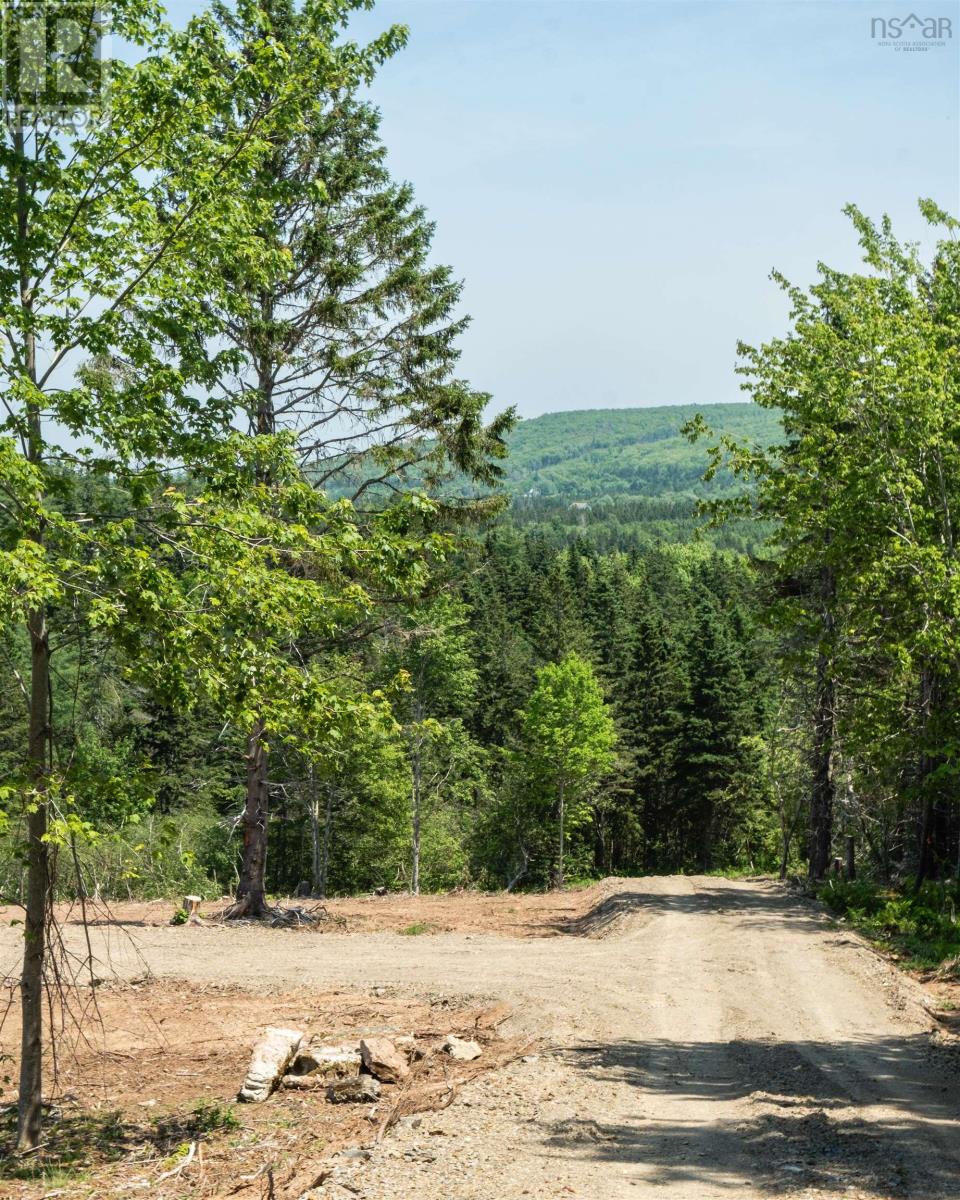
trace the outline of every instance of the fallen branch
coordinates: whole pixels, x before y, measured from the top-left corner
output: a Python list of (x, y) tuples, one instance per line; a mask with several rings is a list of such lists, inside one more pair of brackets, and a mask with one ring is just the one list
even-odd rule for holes
[(162, 1174), (156, 1179), (155, 1185), (169, 1178), (180, 1175), (185, 1168), (193, 1161), (197, 1151), (197, 1141), (191, 1142), (187, 1156), (176, 1166), (170, 1170)]

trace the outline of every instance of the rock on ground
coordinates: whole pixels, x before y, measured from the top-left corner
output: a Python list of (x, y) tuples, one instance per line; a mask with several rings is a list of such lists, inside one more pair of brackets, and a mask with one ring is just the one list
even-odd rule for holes
[(477, 1042), (472, 1040), (464, 1040), (451, 1033), (444, 1041), (443, 1049), (449, 1056), (458, 1061), (471, 1061), (480, 1057), (482, 1053), (481, 1048)]
[(326, 1095), (328, 1100), (333, 1103), (354, 1103), (373, 1102), (380, 1098), (381, 1090), (378, 1080), (369, 1075), (360, 1075), (338, 1080), (328, 1086)]
[(268, 1027), (254, 1049), (244, 1082), (238, 1094), (238, 1100), (244, 1102), (260, 1102), (268, 1098), (294, 1058), (302, 1040), (302, 1033), (294, 1030), (272, 1027)]
[(331, 1045), (312, 1042), (305, 1047), (301, 1047), (290, 1071), (292, 1076), (310, 1076), (315, 1074), (324, 1077), (328, 1082), (332, 1079), (354, 1076), (360, 1073), (361, 1061), (359, 1043)]
[(409, 1068), (406, 1056), (400, 1052), (391, 1040), (383, 1037), (372, 1037), (360, 1041), (360, 1053), (363, 1065), (367, 1071), (383, 1082), (390, 1083), (401, 1082), (409, 1076)]

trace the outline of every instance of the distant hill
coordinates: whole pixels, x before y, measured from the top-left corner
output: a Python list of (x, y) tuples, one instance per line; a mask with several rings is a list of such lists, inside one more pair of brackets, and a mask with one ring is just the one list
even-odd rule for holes
[[(604, 496), (671, 497), (702, 495), (706, 490), (700, 480), (707, 458), (707, 442), (691, 445), (678, 431), (699, 411), (713, 430), (767, 446), (782, 441), (782, 430), (778, 416), (747, 402), (709, 405), (662, 406), (647, 408), (582, 410), (549, 414), (521, 422), (510, 436), (505, 485), (512, 495), (587, 501)], [(711, 491), (728, 489), (733, 481), (719, 479)]]

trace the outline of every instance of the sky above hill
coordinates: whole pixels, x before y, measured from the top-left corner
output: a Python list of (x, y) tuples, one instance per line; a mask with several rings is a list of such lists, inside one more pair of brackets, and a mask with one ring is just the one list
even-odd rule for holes
[[(464, 302), (474, 321), (464, 341), (463, 374), (526, 417), (563, 409), (729, 401), (742, 398), (734, 371), (737, 340), (760, 341), (785, 329), (787, 305), (768, 275), (775, 266), (799, 284), (812, 281), (818, 261), (853, 268), (859, 252), (842, 207), (852, 201), (872, 215), (891, 214), (902, 237), (925, 238), (916, 197), (929, 196), (956, 214), (960, 209), (960, 2), (924, 0), (917, 13), (947, 18), (952, 38), (905, 52), (883, 42), (875, 19), (908, 16), (906, 5), (858, 0), (383, 0), (353, 23), (354, 37), (364, 38), (395, 22), (410, 26), (410, 46), (384, 67), (374, 86), (393, 173), (410, 180), (437, 224), (436, 253), (466, 281)], [(172, 0), (174, 16), (196, 9), (195, 0)], [(916, 32), (904, 32), (901, 43), (921, 41)]]

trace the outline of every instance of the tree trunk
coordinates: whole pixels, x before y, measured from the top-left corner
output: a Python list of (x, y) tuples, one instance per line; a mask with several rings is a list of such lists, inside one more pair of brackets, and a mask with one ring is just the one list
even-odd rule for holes
[(319, 826), (319, 801), (316, 784), (314, 767), (312, 762), (308, 769), (308, 776), (309, 792), (307, 805), (310, 824), (311, 846), (311, 893), (322, 897), (320, 833)]
[[(264, 744), (265, 732), (263, 721), (258, 719), (248, 737), (246, 760), (247, 772), (247, 787), (243, 820), (242, 865), (236, 895), (238, 903), (236, 914), (258, 918), (268, 913), (265, 897), (265, 879), (269, 809), (269, 770), (268, 753)], [(257, 406), (252, 418), (252, 432), (259, 437), (273, 436), (276, 432), (276, 415), (273, 403), (274, 363), (268, 351), (257, 357)], [(260, 297), (262, 328), (268, 329), (273, 319), (273, 307), (270, 297), (265, 294)], [(257, 481), (268, 488), (273, 482), (269, 466), (257, 467)]]
[[(811, 880), (821, 880), (829, 868), (833, 845), (833, 810), (835, 786), (833, 764), (836, 721), (836, 687), (833, 671), (833, 659), (827, 648), (822, 647), (817, 655), (816, 692), (814, 699), (814, 769), (810, 794), (810, 809), (809, 872)], [(833, 570), (824, 569), (821, 577), (823, 637), (832, 642), (834, 626), (833, 606), (834, 590)]]
[(559, 828), (558, 851), (558, 865), (556, 879), (556, 885), (558, 889), (562, 889), (564, 885), (565, 820), (565, 805), (564, 782), (561, 778), (559, 786), (558, 824)]
[(529, 854), (525, 846), (521, 844), (519, 848), (520, 852), (521, 862), (516, 872), (507, 883), (505, 889), (506, 893), (512, 893), (513, 890), (527, 873), (529, 866)]
[(702, 837), (700, 841), (700, 849), (699, 853), (701, 869), (704, 873), (712, 871), (712, 859), (715, 817), (715, 806), (713, 800), (708, 800), (702, 813)]
[(420, 890), (421, 817), (422, 779), (421, 747), (419, 737), (415, 740), (412, 761), (412, 861), (411, 884), (410, 890), (412, 895), (418, 895)]
[(248, 739), (246, 759), (247, 773), (247, 786), (243, 822), (243, 863), (236, 894), (239, 914), (256, 918), (266, 915), (268, 911), (265, 896), (265, 878), (269, 805), (268, 753), (264, 740), (265, 732), (263, 722), (258, 720)]
[(831, 860), (834, 794), (835, 789), (833, 767), (835, 720), (835, 685), (832, 672), (832, 665), (827, 655), (821, 651), (818, 658), (814, 718), (813, 772), (810, 809), (809, 852), (809, 878), (820, 879), (825, 876)]
[(27, 834), (27, 898), (24, 931), (24, 953), (21, 983), (22, 1034), (19, 1091), (18, 1150), (30, 1150), (37, 1146), (40, 1138), (42, 1115), (42, 1016), (46, 937), (50, 898), (49, 847), (45, 840), (48, 824), (48, 805), (45, 793), (48, 749), (50, 733), (49, 712), (50, 693), (49, 644), (45, 613), (39, 608), (29, 615), (28, 626), (31, 644), (31, 683), (29, 737), (29, 755), (36, 791), (28, 817)]
[[(45, 609), (41, 606), (30, 612), (26, 621), (31, 650), (31, 677), (28, 746), (28, 759), (34, 790), (27, 822), (27, 897), (24, 930), (24, 949), (21, 982), (21, 1008), (22, 1028), (19, 1084), (17, 1148), (22, 1151), (34, 1150), (40, 1143), (42, 1116), (43, 993), (47, 932), (50, 915), (50, 870), (49, 847), (45, 839), (49, 819), (47, 790), (51, 742), (51, 685), (49, 636)], [(27, 458), (37, 467), (43, 463), (43, 435), (41, 410), (31, 398), (27, 405)], [(17, 233), (22, 245), (28, 236), (30, 206), (26, 190), (26, 181), (21, 171), (17, 178)], [(32, 331), (26, 334), (23, 348), (25, 373), (33, 384), (37, 381), (36, 342)], [(24, 262), (19, 269), (20, 305), (27, 314), (33, 311), (32, 290)], [(17, 124), (14, 134), (14, 150), (19, 156), (24, 154), (24, 129)], [(42, 521), (28, 535), (40, 546), (44, 540), (45, 531)]]
[(778, 876), (781, 881), (786, 880), (788, 872), (790, 844), (791, 839), (789, 833), (785, 831), (781, 831), (781, 859)]
[(324, 827), (323, 834), (319, 894), (321, 899), (326, 899), (329, 861), (330, 842), (332, 833), (333, 802), (333, 788), (328, 786), (326, 800)]
[(923, 667), (920, 677), (920, 707), (921, 729), (920, 734), (921, 750), (917, 770), (917, 787), (922, 799), (922, 817), (918, 867), (914, 890), (915, 894), (919, 892), (925, 879), (936, 876), (941, 855), (935, 798), (930, 778), (940, 764), (940, 759), (935, 753), (931, 753), (931, 744), (935, 730), (934, 726), (940, 701), (938, 682), (933, 671), (928, 667)]

